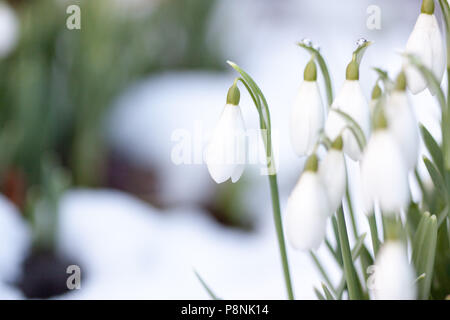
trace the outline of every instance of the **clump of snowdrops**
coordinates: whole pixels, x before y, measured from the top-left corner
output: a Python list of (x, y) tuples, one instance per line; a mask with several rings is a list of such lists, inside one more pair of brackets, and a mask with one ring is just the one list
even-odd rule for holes
[[(435, 14), (434, 0), (424, 0), (416, 23), (403, 51), (403, 63), (393, 79), (382, 68), (373, 68), (379, 76), (372, 93), (371, 100), (367, 101), (359, 83), (359, 71), (362, 58), (371, 41), (359, 39), (346, 69), (345, 78), (338, 93), (334, 96), (326, 62), (317, 46), (305, 38), (298, 45), (312, 54), (304, 70), (304, 78), (292, 107), (290, 122), (290, 138), (294, 152), (300, 157), (306, 158), (304, 169), (289, 197), (283, 217), (280, 208), (277, 178), (272, 152), (270, 112), (266, 99), (254, 80), (236, 64), (228, 62), (240, 75), (229, 89), (224, 109), (206, 150), (206, 160), (211, 177), (218, 183), (228, 181), (237, 182), (243, 173), (246, 156), (245, 126), (239, 103), (240, 99), (239, 82), (247, 89), (257, 109), (266, 154), (274, 217), (288, 298), (294, 299), (285, 244), (285, 236), (293, 248), (309, 253), (323, 276), (322, 288), (314, 288), (319, 299), (444, 299), (450, 295), (450, 104), (441, 87), (446, 66), (448, 71), (449, 6), (447, 1), (439, 1), (446, 28), (446, 47)], [(418, 123), (410, 103), (410, 94), (414, 95), (428, 89), (436, 98), (441, 108), (441, 143), (437, 141), (426, 128)], [(314, 251), (324, 243), (343, 271), (341, 281), (336, 284), (331, 281)], [(356, 183), (360, 189), (362, 210), (356, 211), (349, 190), (349, 183)], [(428, 188), (417, 171), (418, 161), (423, 161), (434, 185)], [(370, 226), (370, 241), (364, 242), (366, 235), (359, 233), (356, 219), (367, 219)], [(421, 200), (415, 203), (411, 196), (411, 180), (415, 179), (421, 190)], [(348, 180), (348, 162), (356, 162), (359, 172), (357, 181)], [(317, 79), (319, 69), (323, 76), (327, 100), (325, 104), (321, 97), (321, 89)], [(330, 220), (333, 227), (334, 239), (327, 239), (326, 227)], [(428, 155), (419, 155), (420, 136), (428, 151)], [(353, 246), (350, 245), (350, 228), (353, 234)]]

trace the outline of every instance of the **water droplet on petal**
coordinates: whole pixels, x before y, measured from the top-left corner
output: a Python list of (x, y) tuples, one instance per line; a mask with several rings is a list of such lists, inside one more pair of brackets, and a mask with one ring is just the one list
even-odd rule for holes
[(365, 44), (367, 41), (365, 38), (361, 38), (357, 40), (356, 45), (359, 47)]
[(305, 45), (309, 47), (313, 46), (312, 45), (312, 41), (308, 38), (303, 38), (301, 42)]

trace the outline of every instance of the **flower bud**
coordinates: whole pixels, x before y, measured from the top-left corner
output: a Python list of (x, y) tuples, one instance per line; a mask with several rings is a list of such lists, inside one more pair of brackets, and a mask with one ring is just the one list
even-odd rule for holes
[(348, 65), (346, 69), (346, 80), (359, 80), (359, 67), (358, 63), (354, 60), (352, 60)]
[(316, 65), (313, 58), (308, 62), (304, 70), (304, 80), (307, 81), (316, 81), (317, 79), (317, 70)]

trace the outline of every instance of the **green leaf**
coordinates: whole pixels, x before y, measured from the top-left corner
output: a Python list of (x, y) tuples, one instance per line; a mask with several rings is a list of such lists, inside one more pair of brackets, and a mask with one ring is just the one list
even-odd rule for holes
[(424, 156), (423, 159), (424, 162), (428, 171), (435, 186), (445, 202), (448, 203), (448, 199), (449, 200), (447, 196), (448, 192), (443, 178), (436, 167), (429, 159)]
[(318, 289), (314, 287), (314, 291), (316, 295), (319, 300), (326, 300), (324, 296), (322, 295)]
[(320, 52), (316, 49), (301, 42), (298, 42), (297, 45), (305, 49), (311, 53), (314, 56), (318, 63), (322, 73), (324, 80), (326, 89), (327, 99), (328, 106), (331, 106), (333, 99), (332, 85), (327, 65), (323, 57)]
[(332, 295), (330, 291), (324, 283), (322, 283), (322, 287), (325, 294), (326, 299), (329, 300), (335, 300), (334, 296)]
[(327, 285), (334, 291), (333, 285), (332, 285), (331, 281), (328, 276), (327, 273), (323, 267), (323, 266), (318, 258), (314, 253), (315, 252), (310, 251), (310, 255), (312, 258), (315, 264), (322, 276)]
[(194, 272), (197, 278), (200, 282), (209, 295), (210, 295), (211, 299), (216, 300), (220, 300), (209, 287), (203, 279), (198, 273), (195, 269)]
[(377, 254), (380, 246), (380, 241), (378, 235), (378, 230), (377, 226), (375, 213), (372, 213), (368, 218), (370, 229), (373, 249), (374, 253), (375, 258)]
[(338, 224), (339, 238), (341, 245), (343, 261), (345, 278), (346, 279), (349, 296), (350, 299), (354, 300), (358, 300), (363, 299), (361, 284), (360, 282), (353, 263), (352, 254), (350, 249), (347, 231), (344, 214), (343, 210), (341, 206), (337, 212), (337, 220)]
[(429, 152), (434, 163), (442, 175), (444, 174), (444, 163), (442, 152), (440, 148), (440, 147), (431, 134), (426, 128), (426, 127), (421, 124), (420, 123), (420, 127), (423, 139), (426, 146)]
[(437, 239), (437, 220), (435, 215), (430, 216), (428, 212), (423, 215), (414, 239), (413, 244), (412, 260), (416, 270), (416, 274), (418, 277), (425, 273), (425, 277), (423, 280), (418, 282), (418, 299), (428, 299), (429, 297), (433, 276)]

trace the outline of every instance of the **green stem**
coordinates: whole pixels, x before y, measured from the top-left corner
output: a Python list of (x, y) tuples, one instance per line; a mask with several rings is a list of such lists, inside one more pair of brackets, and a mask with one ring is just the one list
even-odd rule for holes
[(345, 220), (344, 214), (342, 205), (337, 212), (337, 218), (339, 234), (339, 239), (342, 250), (343, 263), (344, 267), (344, 272), (347, 284), (347, 285), (350, 300), (358, 300), (363, 298), (362, 291), (354, 266), (351, 252), (349, 242)]
[(233, 62), (228, 61), (226, 62), (238, 72), (239, 72), (242, 77), (237, 79), (244, 84), (253, 101), (258, 112), (261, 132), (265, 148), (266, 154), (269, 181), (273, 210), (273, 214), (280, 252), (284, 276), (287, 290), (288, 298), (293, 301), (294, 297), (289, 268), (285, 242), (284, 237), (279, 198), (279, 192), (277, 180), (276, 170), (274, 162), (271, 138), (271, 124), (269, 106), (261, 90), (252, 78), (241, 68)]
[(289, 300), (293, 300), (294, 296), (292, 287), (287, 255), (284, 237), (279, 198), (278, 186), (277, 179), (277, 175), (273, 174), (268, 176), (270, 185), (271, 194), (273, 210), (273, 214), (280, 252), (281, 257), (284, 276), (288, 295)]

